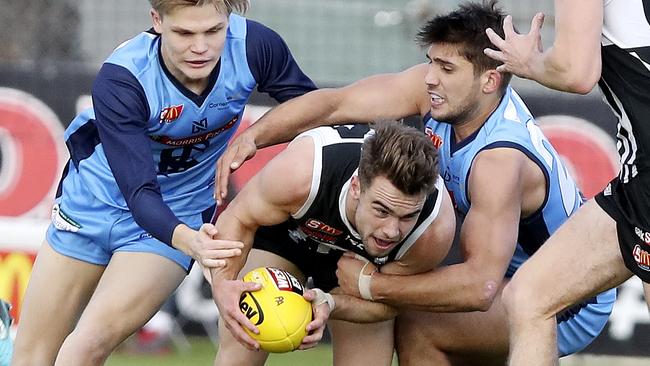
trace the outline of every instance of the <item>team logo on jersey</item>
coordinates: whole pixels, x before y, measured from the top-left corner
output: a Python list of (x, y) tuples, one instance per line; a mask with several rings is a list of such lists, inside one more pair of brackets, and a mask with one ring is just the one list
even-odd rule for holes
[(208, 125), (207, 118), (204, 118), (199, 121), (192, 121), (192, 133), (194, 134), (202, 132), (207, 130)]
[(432, 142), (434, 146), (437, 150), (438, 149), (443, 145), (443, 141), (442, 137), (434, 133), (432, 129), (426, 126), (425, 131), (425, 132)]
[(163, 108), (160, 114), (160, 123), (164, 123), (168, 124), (172, 122), (178, 118), (182, 112), (184, 106), (185, 105), (181, 104), (179, 105)]
[(632, 255), (635, 260), (637, 263), (638, 267), (646, 271), (650, 271), (650, 254), (648, 251), (644, 250), (639, 246), (641, 245), (637, 245), (633, 248), (632, 253)]

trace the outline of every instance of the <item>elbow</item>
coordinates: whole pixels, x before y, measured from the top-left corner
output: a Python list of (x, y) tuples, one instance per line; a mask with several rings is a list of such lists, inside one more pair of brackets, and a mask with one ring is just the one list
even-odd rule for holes
[(498, 287), (497, 282), (490, 280), (486, 281), (483, 281), (479, 284), (477, 284), (475, 290), (474, 288), (472, 299), (470, 302), (470, 311), (474, 311), (487, 312), (491, 307), (495, 300), (497, 296), (498, 291)]
[(567, 91), (574, 93), (585, 95), (591, 92), (597, 83), (599, 79), (600, 75), (595, 76), (591, 75), (585, 75), (585, 77), (574, 78), (567, 83)]
[(597, 60), (593, 60), (587, 64), (581, 65), (574, 63), (570, 64), (562, 72), (565, 85), (565, 91), (580, 94), (587, 94), (592, 91), (600, 79), (601, 73), (601, 62), (599, 57)]

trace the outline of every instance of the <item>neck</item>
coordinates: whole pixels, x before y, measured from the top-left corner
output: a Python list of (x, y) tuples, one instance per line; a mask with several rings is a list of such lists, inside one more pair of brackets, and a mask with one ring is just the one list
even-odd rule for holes
[(352, 187), (350, 187), (346, 193), (345, 202), (345, 213), (349, 223), (356, 231), (356, 218), (355, 220), (357, 205), (357, 201), (353, 198), (351, 193)]
[(498, 107), (501, 101), (501, 98), (492, 98), (483, 105), (478, 106), (477, 110), (471, 114), (462, 122), (454, 124), (454, 130), (456, 141), (461, 141), (469, 136), (482, 127), (491, 115)]

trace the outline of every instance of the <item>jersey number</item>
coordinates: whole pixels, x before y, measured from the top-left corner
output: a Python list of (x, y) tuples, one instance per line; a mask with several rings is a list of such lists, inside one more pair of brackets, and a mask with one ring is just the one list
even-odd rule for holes
[(207, 141), (199, 144), (177, 148), (165, 149), (161, 151), (159, 164), (158, 165), (158, 174), (167, 175), (186, 171), (199, 163), (192, 155), (194, 151), (204, 152), (209, 146), (209, 141)]

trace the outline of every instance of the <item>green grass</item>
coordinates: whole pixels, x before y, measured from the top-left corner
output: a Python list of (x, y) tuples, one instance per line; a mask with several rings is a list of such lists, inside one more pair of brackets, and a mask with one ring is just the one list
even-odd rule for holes
[[(141, 355), (118, 352), (111, 356), (105, 366), (164, 366), (209, 365), (213, 364), (216, 352), (215, 348), (207, 337), (194, 337), (190, 339), (191, 348), (183, 352), (174, 352), (158, 355)], [(299, 351), (283, 354), (271, 354), (266, 364), (270, 366), (291, 366), (295, 365), (324, 366), (331, 365), (332, 362), (331, 349), (329, 345), (320, 345), (317, 347), (309, 350)]]
[[(191, 348), (183, 352), (172, 352), (160, 355), (140, 355), (118, 352), (111, 356), (105, 366), (209, 366), (213, 364), (216, 351), (214, 346), (207, 337), (191, 337), (190, 342)], [(271, 354), (266, 364), (268, 366), (328, 366), (332, 364), (331, 348), (329, 344), (323, 344), (313, 349), (282, 354)], [(638, 366), (650, 364), (650, 358), (631, 358), (578, 355), (566, 358), (561, 361), (561, 366)], [(398, 364), (394, 361), (393, 366)]]

